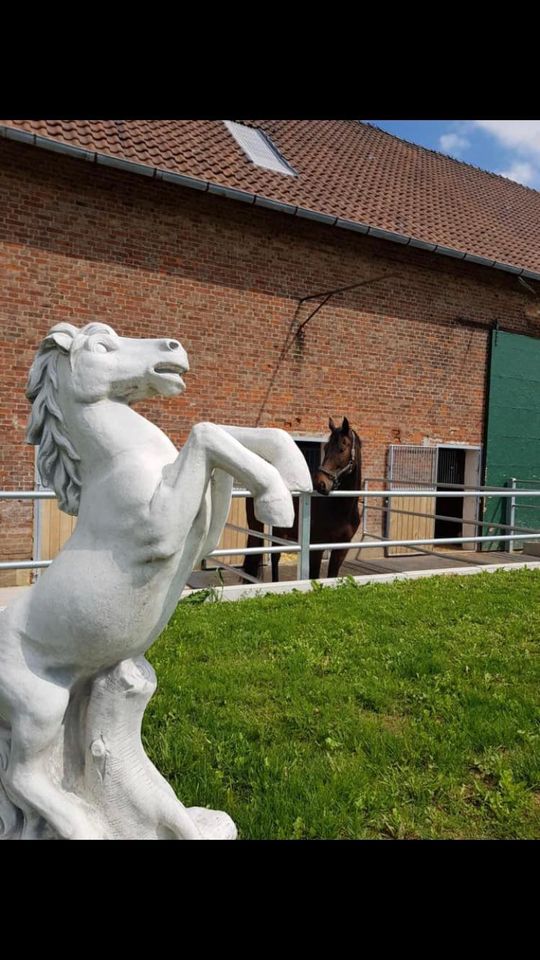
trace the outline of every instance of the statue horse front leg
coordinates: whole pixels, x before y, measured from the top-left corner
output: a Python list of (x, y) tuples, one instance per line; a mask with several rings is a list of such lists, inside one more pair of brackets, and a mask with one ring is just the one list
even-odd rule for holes
[[(294, 522), (294, 510), (290, 489), (312, 490), (311, 480), (305, 460), (291, 438), (281, 430), (225, 427), (204, 422), (193, 427), (187, 442), (174, 462), (163, 469), (162, 477), (150, 504), (151, 517), (158, 530), (164, 530), (162, 545), (164, 556), (178, 549), (178, 544), (186, 539), (200, 511), (213, 471), (217, 472), (219, 488), (212, 504), (213, 522), (202, 552), (210, 552), (212, 540), (217, 542), (227, 515), (230, 499), (231, 482), (224, 482), (222, 474), (227, 474), (249, 489), (253, 496), (255, 514), (261, 522), (282, 527), (291, 527)], [(182, 498), (182, 511), (175, 510), (174, 505), (180, 493)]]
[(289, 490), (304, 492), (309, 492), (313, 489), (310, 473), (303, 455), (290, 435), (283, 430), (275, 428), (257, 428), (220, 425), (220, 428), (240, 442), (243, 446), (270, 463), (276, 468)]
[[(243, 447), (269, 463), (276, 469), (289, 490), (308, 492), (312, 490), (312, 481), (305, 459), (291, 437), (283, 430), (271, 428), (256, 428), (219, 425), (219, 428), (237, 440)], [(232, 475), (216, 468), (211, 477), (211, 522), (207, 537), (199, 552), (196, 563), (214, 549), (218, 543), (229, 513), (233, 481)], [(257, 521), (253, 516), (251, 501), (248, 505), (248, 518), (251, 511), (252, 522), (247, 525), (257, 525)], [(256, 539), (255, 545), (260, 546), (260, 540)], [(260, 557), (252, 557), (251, 560), (260, 560)]]

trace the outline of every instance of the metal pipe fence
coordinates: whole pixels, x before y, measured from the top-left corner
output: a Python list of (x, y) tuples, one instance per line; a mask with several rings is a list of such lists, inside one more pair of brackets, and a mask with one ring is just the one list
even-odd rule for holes
[[(506, 515), (507, 523), (489, 523), (489, 528), (498, 528), (487, 535), (452, 537), (421, 537), (416, 539), (388, 538), (343, 542), (310, 543), (311, 499), (321, 495), (314, 493), (299, 493), (299, 510), (298, 541), (288, 541), (277, 537), (272, 533), (256, 531), (230, 523), (226, 527), (255, 536), (264, 542), (258, 547), (217, 548), (204, 559), (217, 558), (216, 565), (231, 570), (247, 580), (257, 582), (255, 578), (218, 558), (279, 553), (298, 554), (298, 579), (309, 579), (309, 554), (315, 551), (338, 550), (369, 550), (393, 547), (421, 548), (426, 546), (472, 544), (499, 542), (506, 544), (509, 551), (513, 550), (516, 542), (528, 540), (540, 540), (540, 530), (515, 526), (516, 501), (519, 497), (540, 498), (540, 489), (519, 489), (512, 478), (510, 487), (482, 487), (470, 488), (463, 485), (452, 485), (455, 489), (436, 490), (431, 487), (427, 490), (411, 489), (366, 489), (350, 491), (338, 490), (328, 495), (333, 498), (352, 497), (362, 499), (365, 509), (370, 500), (391, 501), (393, 497), (414, 498), (427, 494), (431, 497), (458, 498), (473, 497), (484, 500), (491, 497), (507, 499), (508, 508)], [(0, 500), (54, 500), (56, 495), (52, 491), (35, 490), (31, 491), (0, 491)], [(39, 570), (49, 566), (52, 560), (34, 560), (30, 561), (0, 561), (0, 570)], [(452, 521), (475, 527), (485, 526), (485, 522), (469, 519), (447, 518)], [(435, 519), (443, 515), (410, 511), (411, 515)], [(252, 495), (247, 490), (234, 489), (232, 497), (247, 497)], [(378, 510), (391, 510), (391, 504), (383, 507), (371, 507)], [(363, 536), (374, 537), (364, 527)], [(395, 511), (406, 515), (409, 511)]]

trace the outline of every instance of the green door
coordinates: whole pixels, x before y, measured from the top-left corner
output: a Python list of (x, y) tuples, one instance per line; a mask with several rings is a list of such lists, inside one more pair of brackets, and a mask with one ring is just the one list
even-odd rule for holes
[[(508, 486), (511, 478), (516, 478), (518, 489), (540, 488), (540, 339), (493, 330), (489, 387), (485, 484), (493, 486)], [(516, 525), (540, 530), (540, 504), (537, 498), (519, 498), (516, 502)], [(505, 498), (492, 497), (487, 500), (484, 518), (487, 527), (494, 522), (507, 522)], [(484, 545), (486, 550), (502, 549), (504, 545), (495, 541)], [(485, 527), (484, 534), (492, 531)]]

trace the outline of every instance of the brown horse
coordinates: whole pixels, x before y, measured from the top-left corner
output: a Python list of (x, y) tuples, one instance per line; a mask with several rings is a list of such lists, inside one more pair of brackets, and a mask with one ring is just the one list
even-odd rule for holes
[[(339, 488), (343, 490), (359, 490), (361, 481), (361, 440), (344, 417), (341, 427), (337, 427), (332, 418), (329, 419), (330, 435), (324, 449), (324, 462), (314, 471), (313, 484), (315, 491), (325, 496)], [(357, 497), (323, 499), (315, 496), (311, 501), (310, 543), (339, 542), (350, 542), (359, 527), (360, 517)], [(298, 542), (298, 499), (294, 498), (295, 520), (292, 528), (273, 528), (273, 535), (280, 538)], [(328, 577), (337, 577), (348, 550), (332, 550), (328, 568)], [(262, 560), (261, 555), (246, 555), (242, 569), (246, 573), (257, 577)], [(310, 551), (310, 579), (319, 579), (323, 551)], [(250, 497), (246, 502), (247, 524), (251, 529), (263, 531), (263, 526), (254, 516), (253, 501)], [(280, 553), (271, 553), (272, 581), (278, 581)], [(257, 537), (248, 535), (247, 547), (261, 546), (263, 542)]]

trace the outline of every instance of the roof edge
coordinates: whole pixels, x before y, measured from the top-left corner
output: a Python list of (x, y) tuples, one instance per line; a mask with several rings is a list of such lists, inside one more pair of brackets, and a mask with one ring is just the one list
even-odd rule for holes
[(512, 180), (504, 175), (477, 165), (440, 150), (420, 144), (415, 141), (391, 132), (368, 120), (357, 120), (359, 124), (400, 142), (417, 150), (432, 154), (439, 159), (449, 161), (460, 166), (465, 167), (478, 173), (512, 184), (520, 189), (535, 193), (539, 193), (540, 191), (535, 188), (520, 182)]
[(521, 266), (505, 263), (404, 234), (385, 230), (377, 226), (354, 221), (275, 200), (267, 197), (182, 174), (172, 172), (79, 147), (6, 125), (0, 125), (0, 137), (31, 145), (54, 152), (158, 180), (242, 202), (348, 230), (376, 238), (476, 264), (530, 279), (540, 281), (540, 273)]

